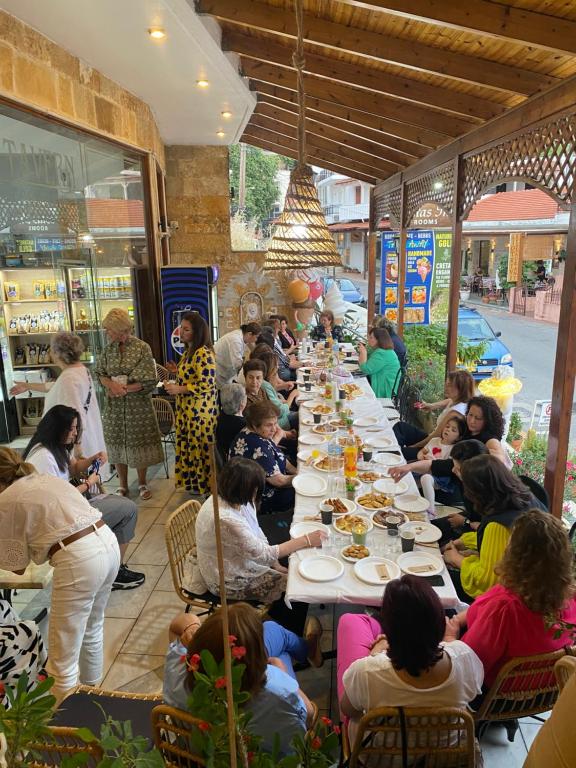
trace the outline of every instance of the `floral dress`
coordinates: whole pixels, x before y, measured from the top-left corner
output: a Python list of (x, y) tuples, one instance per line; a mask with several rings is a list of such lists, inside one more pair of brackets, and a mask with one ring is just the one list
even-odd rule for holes
[(27, 673), (28, 679), (27, 691), (31, 689), (36, 683), (38, 674), (43, 674), (47, 656), (42, 637), (36, 624), (31, 621), (23, 621), (18, 618), (8, 601), (0, 598), (0, 681), (4, 684), (0, 691), (0, 705), (9, 709), (9, 700), (5, 693), (5, 687), (15, 688), (19, 678), (23, 673)]
[(214, 441), (218, 413), (215, 376), (215, 359), (213, 350), (206, 347), (201, 347), (190, 357), (184, 355), (180, 360), (177, 377), (177, 384), (186, 387), (191, 394), (178, 395), (176, 401), (176, 459), (175, 470), (176, 486), (197, 495), (204, 495), (210, 491), (210, 470), (209, 447)]

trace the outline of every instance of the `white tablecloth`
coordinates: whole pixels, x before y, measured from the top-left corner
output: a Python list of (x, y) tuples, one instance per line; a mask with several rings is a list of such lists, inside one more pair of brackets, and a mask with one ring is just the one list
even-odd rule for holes
[[(326, 582), (314, 582), (303, 579), (298, 570), (298, 564), (302, 559), (318, 554), (319, 549), (305, 549), (292, 554), (289, 559), (289, 570), (286, 597), (288, 605), (292, 600), (311, 604), (326, 603), (338, 603), (361, 604), (375, 606), (382, 602), (383, 586), (372, 586), (359, 580), (354, 573), (353, 564), (342, 560), (344, 564), (344, 573), (337, 580)], [(393, 431), (382, 411), (382, 407), (374, 395), (366, 379), (359, 378), (354, 381), (365, 391), (365, 396), (348, 402), (348, 406), (353, 410), (354, 417), (381, 415), (382, 430), (377, 433), (354, 427), (355, 432), (365, 438), (378, 435), (393, 439), (394, 447), (399, 451)], [(331, 474), (319, 471), (299, 461), (299, 474), (312, 473), (323, 476), (328, 482), (328, 491), (325, 495), (317, 497), (307, 497), (296, 493), (294, 516), (294, 522), (301, 521), (304, 517), (316, 514), (322, 499), (330, 494), (330, 477), (335, 477), (338, 473)], [(445, 585), (435, 589), (445, 607), (454, 607), (460, 602), (445, 566), (441, 575)], [(374, 538), (387, 536), (386, 532), (375, 527), (368, 535), (368, 547)], [(404, 479), (409, 483), (409, 492), (419, 493), (413, 476), (409, 473)], [(441, 558), (439, 550), (416, 545), (415, 550), (422, 550)], [(304, 425), (300, 420), (300, 436), (309, 433), (313, 427)], [(299, 442), (299, 450), (311, 447)], [(307, 409), (300, 407), (301, 416), (306, 413)], [(386, 559), (395, 559), (395, 556), (386, 555)], [(368, 491), (368, 486), (364, 486), (364, 490)]]

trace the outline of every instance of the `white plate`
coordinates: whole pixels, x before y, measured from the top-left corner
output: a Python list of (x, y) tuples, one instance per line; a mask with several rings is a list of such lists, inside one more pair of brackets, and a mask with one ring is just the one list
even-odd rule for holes
[(416, 544), (430, 544), (438, 541), (442, 536), (441, 530), (436, 526), (427, 522), (410, 521), (401, 527), (404, 529), (408, 529), (413, 531), (415, 535), (415, 540)]
[(319, 496), (325, 494), (327, 487), (327, 482), (323, 477), (309, 473), (295, 476), (293, 482), (293, 487), (301, 496)]
[(307, 445), (322, 445), (325, 441), (325, 437), (321, 435), (314, 433), (308, 433), (306, 434), (302, 434), (299, 436), (299, 440), (302, 444)]
[(374, 462), (383, 466), (394, 466), (403, 465), (407, 462), (404, 457), (393, 453), (377, 453), (373, 458)]
[(396, 483), (392, 478), (383, 478), (374, 482), (373, 487), (375, 491), (386, 494), (393, 495), (406, 493), (409, 489), (408, 483), (404, 480), (400, 480)]
[[(435, 557), (427, 553), (417, 552), (407, 552), (398, 556), (397, 563), (404, 573), (411, 575), (422, 576), (424, 577), (438, 575), (444, 570), (444, 563), (439, 557)], [(429, 565), (434, 567), (430, 570), (422, 573), (414, 573), (410, 568), (422, 565)]]
[[(363, 513), (359, 514), (354, 514), (361, 518), (366, 523), (367, 527), (366, 533), (370, 532), (373, 528), (373, 523), (369, 516)], [(346, 535), (352, 536), (352, 533), (344, 530), (336, 526), (336, 521), (342, 520), (345, 516), (341, 516), (332, 521), (332, 525), (336, 531), (341, 534)]]
[(422, 497), (416, 494), (408, 494), (403, 496), (396, 496), (394, 502), (394, 506), (403, 511), (415, 513), (427, 511), (429, 506), (428, 501)]
[(300, 416), (299, 423), (308, 426), (313, 426), (316, 424), (311, 416), (306, 416), (302, 415), (304, 416)]
[(380, 449), (391, 448), (394, 444), (395, 441), (391, 438), (383, 436), (375, 436), (373, 437), (369, 437), (366, 441), (366, 443), (376, 449)]
[[(305, 462), (312, 457), (313, 449), (303, 449), (297, 452), (297, 457), (300, 461)], [(319, 451), (318, 456), (315, 458), (317, 459), (325, 457), (327, 455), (325, 452)]]
[(386, 418), (390, 420), (397, 419), (399, 419), (399, 413), (396, 409), (392, 408), (383, 408), (383, 413)]
[(315, 425), (312, 429), (313, 432), (319, 434), (331, 436), (338, 432), (338, 428), (326, 423), (322, 424)]
[[(399, 524), (401, 525), (405, 524), (407, 520), (406, 516), (401, 512), (391, 508), (388, 512), (384, 510), (385, 517), (390, 515), (400, 517), (402, 522)], [(376, 518), (376, 514), (380, 514), (380, 511), (377, 510), (372, 516), (372, 521), (374, 525), (378, 528), (382, 529), (387, 530), (387, 526), (383, 523), (379, 522)]]
[(359, 367), (357, 363), (351, 362), (344, 362), (343, 364), (342, 362), (342, 367), (348, 371), (351, 372), (359, 370)]
[(330, 532), (329, 527), (320, 522), (306, 521), (292, 523), (290, 530), (290, 537), (293, 539), (313, 533), (314, 531), (321, 530), (329, 536)]
[(306, 403), (316, 397), (315, 393), (311, 391), (310, 392), (303, 390), (299, 392), (297, 397), (297, 401), (306, 407)]
[[(355, 511), (357, 507), (356, 503), (352, 500), (347, 499), (340, 497), (335, 496), (331, 497), (328, 497), (322, 500), (319, 504), (329, 503), (330, 498), (337, 498), (347, 509), (348, 513), (351, 513)], [(335, 515), (344, 514), (346, 513), (338, 513), (334, 512)]]
[[(325, 401), (320, 400), (316, 398), (308, 401), (303, 406), (308, 409), (312, 409), (313, 407), (323, 405), (324, 406), (329, 404)], [(321, 414), (326, 416), (333, 413), (332, 405), (328, 405), (331, 409), (329, 414)]]
[[(370, 557), (356, 562), (354, 566), (354, 571), (357, 577), (362, 581), (369, 584), (378, 586), (383, 585), (400, 576), (400, 568), (392, 561), (379, 557)], [(386, 564), (390, 578), (386, 580), (381, 578), (376, 571), (376, 566), (380, 564)]]
[(337, 579), (344, 573), (344, 566), (340, 561), (333, 557), (322, 555), (314, 555), (300, 561), (298, 568), (300, 575), (305, 579), (316, 582), (325, 582)]
[(329, 473), (339, 472), (343, 469), (344, 465), (343, 459), (341, 459), (337, 466), (333, 469), (327, 469), (317, 465), (321, 457), (313, 462), (312, 466), (318, 471)]
[[(347, 546), (343, 548), (340, 552), (341, 557), (346, 561), (348, 562), (355, 563), (362, 561), (357, 558), (354, 558), (344, 554), (345, 550), (348, 549), (348, 546), (354, 546), (352, 545), (347, 545)], [(366, 559), (371, 556), (369, 554), (367, 557), (361, 559)]]
[[(386, 509), (386, 510), (390, 510), (391, 515), (392, 514), (391, 509), (392, 511), (392, 504), (387, 506), (377, 507), (367, 507), (362, 504), (358, 499), (357, 504), (363, 513), (369, 513), (371, 516), (374, 512)], [(364, 493), (359, 496), (365, 495)]]
[(364, 416), (358, 418), (353, 421), (353, 425), (359, 427), (372, 427), (378, 425), (380, 421), (380, 418), (375, 416)]

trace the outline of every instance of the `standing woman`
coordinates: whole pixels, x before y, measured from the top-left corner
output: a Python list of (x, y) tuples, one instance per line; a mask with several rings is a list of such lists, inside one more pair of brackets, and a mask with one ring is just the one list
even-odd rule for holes
[(376, 398), (389, 398), (394, 394), (394, 390), (400, 368), (400, 364), (390, 335), (385, 328), (372, 328), (369, 333), (368, 342), (370, 349), (370, 354), (364, 344), (359, 344), (358, 351), (359, 369), (370, 376), (370, 384)]
[(0, 455), (0, 568), (22, 574), (31, 561), (40, 564), (49, 561), (54, 570), (53, 577), (48, 640), (49, 652), (47, 671), (56, 680), (52, 692), (59, 699), (80, 681), (91, 686), (99, 684), (102, 673), (104, 612), (112, 586), (120, 565), (120, 556), (116, 537), (102, 520), (100, 512), (91, 506), (83, 496), (65, 480), (34, 472), (34, 467), (25, 461), (13, 450), (1, 447)]
[(182, 316), (180, 328), (180, 338), (187, 348), (179, 363), (176, 382), (165, 383), (165, 389), (171, 395), (177, 396), (176, 407), (176, 456), (175, 473), (176, 487), (185, 489), (195, 495), (203, 495), (208, 493), (210, 489), (209, 481), (210, 477), (209, 447), (214, 441), (218, 413), (215, 376), (215, 358), (208, 325), (197, 312), (188, 312)]
[(110, 463), (115, 465), (120, 480), (119, 495), (128, 496), (128, 467), (135, 467), (137, 471), (140, 497), (144, 500), (152, 498), (146, 482), (147, 466), (162, 463), (164, 459), (158, 422), (151, 401), (151, 394), (157, 383), (154, 361), (149, 345), (132, 335), (133, 325), (128, 313), (122, 309), (114, 308), (108, 312), (102, 323), (109, 340), (96, 364), (95, 371), (105, 389), (106, 398), (103, 418), (104, 434)]

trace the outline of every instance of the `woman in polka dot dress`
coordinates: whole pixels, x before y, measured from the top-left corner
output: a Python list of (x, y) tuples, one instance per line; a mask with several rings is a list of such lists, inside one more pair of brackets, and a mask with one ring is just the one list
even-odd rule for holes
[(209, 445), (213, 443), (217, 419), (217, 400), (215, 380), (215, 359), (208, 325), (198, 313), (190, 312), (183, 315), (180, 327), (180, 340), (188, 346), (179, 363), (176, 383), (164, 383), (168, 393), (177, 396), (176, 407), (176, 456), (175, 473), (176, 487), (187, 490), (194, 495), (203, 495), (209, 493)]

